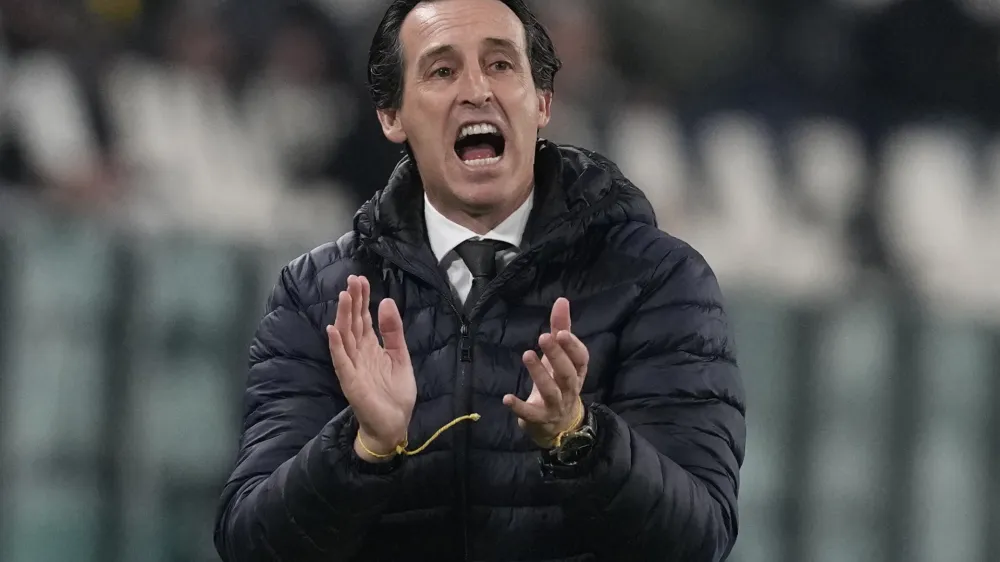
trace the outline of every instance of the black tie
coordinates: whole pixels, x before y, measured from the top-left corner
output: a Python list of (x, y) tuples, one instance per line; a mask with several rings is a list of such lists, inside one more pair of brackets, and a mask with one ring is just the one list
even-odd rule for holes
[(511, 244), (494, 240), (467, 240), (456, 247), (456, 251), (471, 272), (473, 279), (472, 286), (464, 305), (464, 309), (467, 315), (472, 310), (481, 297), (488, 283), (496, 277), (497, 273), (496, 259), (498, 253), (511, 248)]

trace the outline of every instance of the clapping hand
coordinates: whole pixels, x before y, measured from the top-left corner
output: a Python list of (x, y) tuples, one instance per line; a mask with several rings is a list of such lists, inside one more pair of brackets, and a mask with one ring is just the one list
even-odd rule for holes
[(416, 383), (404, 335), (401, 316), (393, 300), (388, 298), (382, 300), (378, 309), (378, 320), (383, 342), (381, 346), (374, 329), (370, 312), (370, 285), (366, 277), (353, 275), (348, 278), (348, 290), (340, 292), (335, 323), (327, 328), (329, 347), (335, 369), (345, 396), (351, 406), (360, 426), (354, 449), (360, 457), (370, 462), (387, 459), (397, 446), (405, 442), (416, 397)]
[(573, 430), (581, 425), (583, 414), (583, 405), (580, 394), (587, 372), (589, 354), (585, 344), (570, 331), (571, 325), (569, 300), (559, 297), (552, 308), (550, 320), (551, 332), (540, 335), (539, 343), (544, 355), (541, 360), (532, 349), (524, 353), (522, 359), (533, 381), (533, 388), (527, 400), (523, 401), (511, 394), (506, 395), (502, 401), (518, 416), (518, 424), (541, 448), (551, 448), (561, 433)]

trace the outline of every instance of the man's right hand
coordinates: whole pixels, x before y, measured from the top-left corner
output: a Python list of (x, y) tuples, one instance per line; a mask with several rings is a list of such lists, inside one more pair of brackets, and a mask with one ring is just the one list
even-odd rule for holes
[[(348, 289), (340, 293), (335, 323), (327, 328), (329, 346), (335, 370), (346, 398), (352, 408), (360, 427), (354, 447), (359, 457), (369, 462), (388, 461), (369, 454), (365, 448), (380, 455), (390, 454), (405, 440), (416, 398), (416, 386), (414, 374), (404, 335), (401, 316), (393, 300), (388, 298), (381, 300), (378, 311), (378, 323), (384, 344), (380, 344), (374, 329), (370, 312), (370, 284), (366, 278), (352, 275), (348, 279)], [(358, 441), (363, 439), (364, 447)]]

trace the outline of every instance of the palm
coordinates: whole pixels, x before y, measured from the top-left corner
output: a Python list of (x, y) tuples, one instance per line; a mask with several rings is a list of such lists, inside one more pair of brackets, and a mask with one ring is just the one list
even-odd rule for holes
[[(524, 419), (518, 418), (518, 425), (528, 433), (529, 437), (537, 441), (542, 442), (546, 441), (546, 437), (555, 433), (562, 428), (557, 428), (555, 424), (534, 424), (526, 422)], [(546, 408), (546, 403), (539, 389), (538, 385), (533, 385), (532, 389), (526, 401), (527, 404), (541, 408)], [(543, 356), (541, 362), (547, 371), (551, 374), (553, 369), (547, 356)]]
[(554, 303), (550, 319), (551, 333), (540, 335), (539, 344), (544, 354), (540, 359), (535, 351), (526, 351), (522, 358), (532, 380), (533, 386), (528, 398), (523, 401), (512, 395), (505, 395), (504, 401), (518, 417), (518, 424), (539, 446), (549, 447), (560, 433), (572, 428), (580, 420), (582, 404), (580, 396), (589, 360), (589, 355), (584, 344), (570, 332), (571, 324), (569, 301), (561, 297)]
[(404, 438), (416, 398), (416, 384), (402, 329), (402, 323), (398, 310), (390, 299), (383, 300), (379, 307), (379, 326), (385, 345), (380, 343), (373, 325), (369, 307), (370, 288), (366, 278), (352, 276), (348, 281), (348, 290), (341, 293), (335, 324), (328, 329), (332, 359), (344, 394), (351, 406), (362, 430), (375, 439), (387, 443), (396, 443)]
[(407, 426), (415, 400), (416, 389), (414, 377), (408, 354), (405, 357), (405, 361), (394, 361), (393, 356), (381, 346), (376, 335), (373, 332), (364, 336), (358, 347), (358, 351), (354, 364), (355, 375), (353, 379), (355, 383), (350, 390), (344, 388), (345, 396), (352, 405), (361, 425), (372, 430), (377, 435), (388, 433), (390, 429)]

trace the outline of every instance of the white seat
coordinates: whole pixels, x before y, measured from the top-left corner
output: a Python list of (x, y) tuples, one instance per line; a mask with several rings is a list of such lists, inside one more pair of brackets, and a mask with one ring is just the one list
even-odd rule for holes
[(959, 131), (940, 127), (910, 126), (894, 134), (886, 144), (883, 157), (885, 192), (882, 225), (891, 251), (912, 278), (917, 289), (933, 308), (948, 314), (982, 314), (982, 301), (981, 256), (991, 243), (985, 236), (977, 187), (978, 178), (975, 172), (974, 151), (970, 140)]
[(839, 229), (844, 228), (848, 216), (857, 209), (864, 181), (865, 163), (864, 147), (858, 132), (843, 122), (831, 119), (813, 119), (800, 122), (793, 127), (789, 146), (795, 183), (801, 192), (820, 214), (824, 227)]
[(685, 152), (683, 134), (673, 115), (665, 109), (653, 106), (630, 106), (625, 108), (613, 119), (609, 137), (609, 155), (619, 166), (623, 173), (643, 191), (653, 206), (661, 227), (673, 234), (684, 238), (685, 226), (691, 212), (687, 198), (689, 182), (688, 166)]
[(691, 241), (706, 257), (724, 285), (732, 283), (752, 290), (768, 284), (763, 279), (769, 273), (762, 270), (758, 257), (760, 248), (768, 246), (774, 238), (767, 184), (773, 180), (773, 162), (772, 147), (763, 147), (759, 139), (761, 132), (757, 124), (751, 117), (741, 114), (727, 114), (710, 117), (698, 125), (696, 142), (701, 156), (703, 184), (708, 205), (704, 213), (699, 213), (689, 229)]
[(792, 274), (797, 274), (801, 285), (810, 289), (807, 294), (821, 298), (840, 298), (846, 295), (855, 272), (855, 262), (850, 258), (853, 251), (848, 229), (850, 221), (860, 202), (866, 165), (862, 140), (858, 132), (839, 120), (817, 118), (805, 120), (792, 127), (788, 147), (790, 153), (791, 179), (795, 194), (814, 215), (802, 216), (796, 206), (786, 215), (788, 232), (782, 239), (785, 244), (798, 248), (792, 252), (797, 262), (789, 264)]
[(12, 128), (23, 142), (27, 158), (32, 168), (38, 171), (46, 182), (59, 184), (70, 183), (94, 171), (98, 158), (97, 140), (88, 122), (84, 96), (68, 64), (55, 54), (33, 53), (10, 65), (5, 76), (0, 76), (5, 82), (0, 83), (0, 99), (1, 105), (6, 105), (6, 113)]
[(264, 241), (270, 239), (279, 228), (274, 211), (283, 197), (295, 197), (287, 188), (274, 156), (255, 139), (220, 81), (179, 68), (165, 68), (126, 58), (116, 62), (106, 83), (110, 117), (120, 136), (121, 158), (128, 171), (129, 190), (119, 214), (141, 232), (156, 233), (195, 229), (205, 236), (234, 237), (246, 240)]
[(796, 216), (797, 211), (780, 187), (783, 178), (779, 175), (775, 142), (770, 131), (757, 118), (741, 113), (727, 113), (714, 116), (701, 123), (699, 139), (707, 187), (712, 190), (715, 212), (698, 217), (695, 237), (712, 263), (721, 273), (739, 283), (757, 289), (785, 294), (795, 299), (812, 300), (823, 294), (820, 282), (826, 275), (820, 247), (823, 242)]

